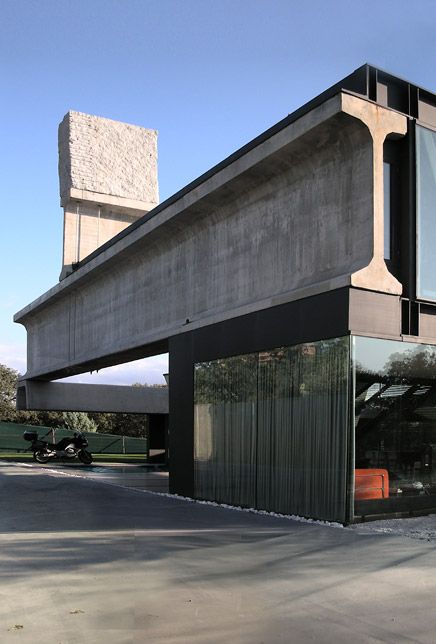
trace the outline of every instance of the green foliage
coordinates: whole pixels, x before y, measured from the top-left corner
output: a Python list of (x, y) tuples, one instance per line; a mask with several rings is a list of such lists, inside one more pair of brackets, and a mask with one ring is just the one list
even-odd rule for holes
[(0, 363), (0, 421), (21, 423), (26, 424), (38, 424), (38, 412), (25, 412), (16, 410), (16, 394), (18, 379), (20, 374), (15, 370)]
[[(45, 411), (16, 411), (16, 390), (20, 374), (15, 370), (0, 364), (0, 421), (57, 428), (64, 427), (72, 431), (98, 432), (135, 437), (146, 437), (148, 433), (148, 417), (144, 414), (110, 413), (63, 412)], [(147, 385), (136, 383), (132, 386), (142, 387)]]
[(405, 379), (429, 379), (433, 381), (436, 368), (436, 352), (434, 347), (427, 347), (424, 345), (419, 345), (402, 352), (393, 353), (390, 355), (384, 370), (388, 376)]
[(89, 416), (96, 422), (98, 427), (97, 431), (101, 433), (105, 433), (135, 437), (147, 437), (148, 433), (148, 418), (146, 414), (109, 413), (89, 413)]
[(295, 398), (311, 394), (322, 395), (334, 391), (344, 392), (348, 384), (349, 358), (349, 338), (339, 338), (277, 349), (200, 363), (195, 366), (194, 380), (195, 384), (195, 404), (217, 402), (254, 402), (261, 398)]
[(97, 425), (95, 421), (89, 417), (87, 413), (81, 412), (62, 412), (62, 425), (67, 429), (73, 432), (79, 431), (84, 432), (97, 432)]

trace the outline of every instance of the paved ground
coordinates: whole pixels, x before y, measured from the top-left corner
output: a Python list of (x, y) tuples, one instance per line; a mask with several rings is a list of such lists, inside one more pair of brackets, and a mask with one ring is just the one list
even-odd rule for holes
[(74, 461), (74, 462), (63, 464), (54, 463), (41, 466), (44, 470), (71, 476), (78, 476), (97, 481), (119, 485), (126, 487), (166, 493), (168, 490), (168, 472), (148, 465), (120, 464), (114, 463), (100, 464), (96, 463), (89, 466)]
[(363, 534), (353, 531), (228, 510), (54, 473), (5, 463), (0, 465), (0, 641), (39, 644), (142, 644), (260, 644), (321, 642), (346, 643), (388, 642), (394, 644), (410, 642), (436, 643), (436, 615), (434, 610), (436, 553), (432, 543), (383, 534)]

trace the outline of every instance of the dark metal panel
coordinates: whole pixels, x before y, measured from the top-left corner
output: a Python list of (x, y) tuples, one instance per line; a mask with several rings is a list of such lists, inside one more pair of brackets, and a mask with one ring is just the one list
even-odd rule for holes
[(434, 94), (431, 94), (422, 90), (419, 91), (418, 110), (418, 116), (419, 120), (429, 124), (436, 127), (436, 98)]
[(406, 285), (405, 295), (411, 300), (416, 298), (416, 125), (414, 121), (409, 121), (408, 126), (408, 134), (406, 138), (407, 146), (406, 180), (407, 192), (403, 201), (404, 207), (402, 217), (404, 233), (404, 241), (402, 242), (404, 281)]
[(419, 309), (419, 335), (432, 340), (436, 340), (436, 306), (420, 304)]
[(401, 339), (401, 298), (398, 296), (357, 289), (350, 289), (350, 299), (349, 324), (351, 333), (355, 334), (389, 336)]
[(187, 333), (171, 339), (169, 343), (169, 406), (170, 414), (168, 439), (169, 479), (169, 488), (171, 493), (192, 497), (194, 492), (194, 444), (193, 425), (194, 421), (193, 410), (193, 333)]
[(305, 342), (344, 336), (348, 334), (348, 288), (343, 288), (242, 316), (197, 330), (194, 334), (194, 361), (198, 362), (276, 348), (282, 346), (290, 346)]

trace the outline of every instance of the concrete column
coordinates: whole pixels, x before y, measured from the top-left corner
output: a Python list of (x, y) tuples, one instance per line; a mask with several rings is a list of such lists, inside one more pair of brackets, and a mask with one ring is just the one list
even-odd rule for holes
[(342, 108), (344, 112), (362, 121), (368, 128), (373, 140), (373, 257), (369, 265), (351, 274), (351, 284), (355, 287), (399, 295), (402, 293), (402, 284), (388, 271), (384, 257), (384, 199), (383, 176), (383, 147), (386, 137), (390, 135), (403, 136), (407, 133), (407, 118), (403, 115), (392, 110), (347, 94), (342, 94)]

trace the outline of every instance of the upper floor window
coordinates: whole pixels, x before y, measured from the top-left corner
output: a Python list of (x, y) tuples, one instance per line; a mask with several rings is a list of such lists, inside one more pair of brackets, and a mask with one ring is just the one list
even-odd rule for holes
[(385, 260), (391, 260), (391, 164), (384, 161), (383, 168), (384, 203), (384, 256)]
[(416, 126), (416, 201), (417, 223), (417, 297), (421, 299), (436, 300), (436, 132), (420, 126)]

